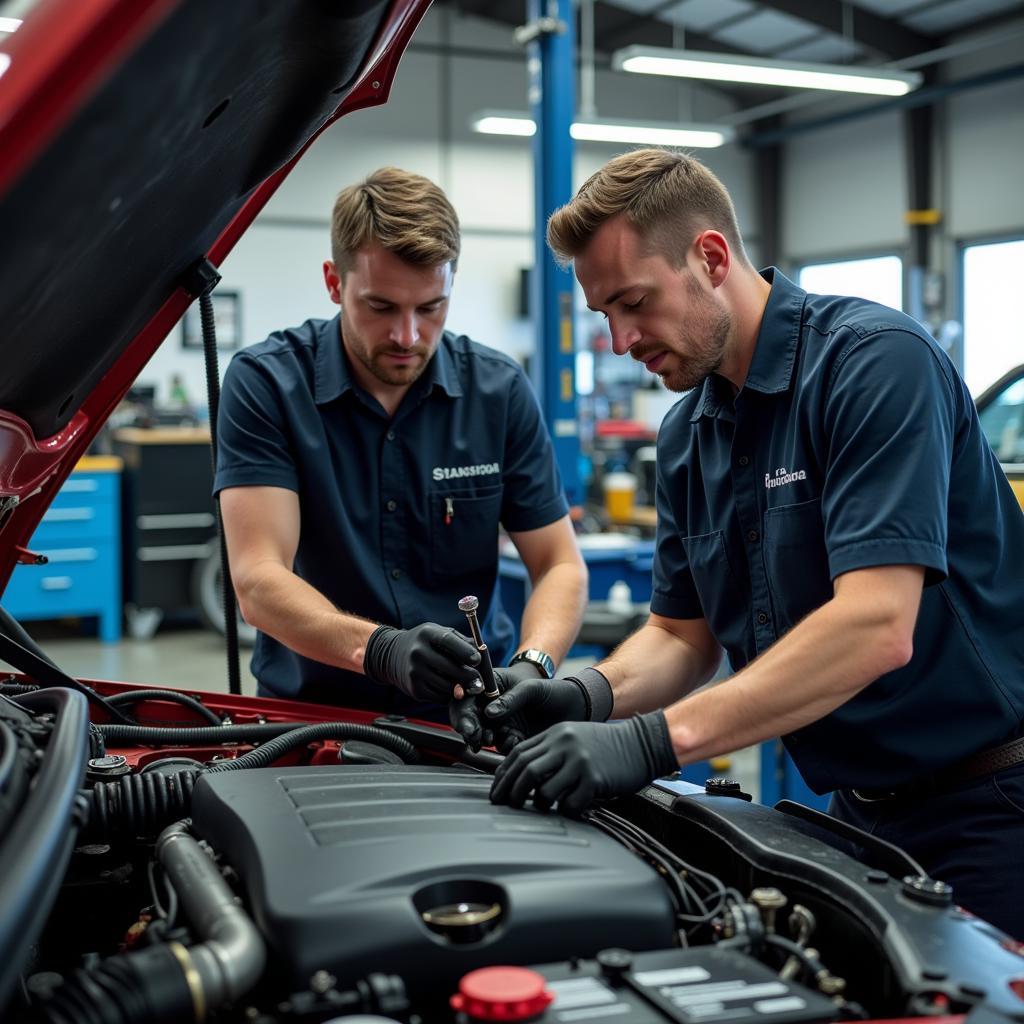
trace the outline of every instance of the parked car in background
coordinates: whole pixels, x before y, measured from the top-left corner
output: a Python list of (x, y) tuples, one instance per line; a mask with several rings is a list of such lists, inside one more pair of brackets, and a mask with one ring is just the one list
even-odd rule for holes
[(976, 401), (983, 430), (1006, 473), (1021, 505), (1024, 509), (1024, 363), (1005, 374), (982, 393)]

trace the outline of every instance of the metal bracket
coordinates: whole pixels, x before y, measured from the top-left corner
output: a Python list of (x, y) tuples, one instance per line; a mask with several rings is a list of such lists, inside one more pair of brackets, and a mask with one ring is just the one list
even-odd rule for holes
[(193, 300), (211, 292), (221, 280), (221, 276), (217, 268), (204, 256), (191, 265), (185, 272), (180, 281), (181, 285)]
[(567, 24), (559, 18), (548, 16), (544, 16), (532, 22), (516, 28), (514, 34), (515, 42), (521, 46), (525, 46), (543, 36), (556, 35), (563, 35), (567, 30)]

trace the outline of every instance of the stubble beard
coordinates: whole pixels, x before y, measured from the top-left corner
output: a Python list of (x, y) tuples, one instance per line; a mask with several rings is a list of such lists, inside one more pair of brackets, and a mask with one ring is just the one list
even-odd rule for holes
[(667, 389), (676, 392), (684, 392), (699, 386), (722, 366), (726, 344), (732, 325), (731, 314), (704, 293), (696, 282), (688, 277), (687, 288), (693, 309), (685, 333), (682, 329), (667, 361), (673, 364), (660, 374)]
[(373, 353), (365, 341), (355, 330), (343, 312), (341, 320), (341, 331), (344, 345), (349, 354), (358, 360), (361, 365), (379, 381), (389, 386), (407, 386), (415, 382), (424, 371), (429, 360), (425, 357), (414, 363), (390, 367), (385, 364), (385, 351)]

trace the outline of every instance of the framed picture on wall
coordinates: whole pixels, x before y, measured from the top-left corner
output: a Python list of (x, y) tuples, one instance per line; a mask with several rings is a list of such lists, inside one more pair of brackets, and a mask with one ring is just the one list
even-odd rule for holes
[[(217, 349), (237, 350), (241, 345), (242, 334), (240, 293), (235, 290), (217, 290), (212, 293), (211, 298), (213, 307)], [(182, 321), (182, 347), (188, 349), (202, 349), (203, 343), (200, 309), (200, 304), (197, 300), (187, 309)]]

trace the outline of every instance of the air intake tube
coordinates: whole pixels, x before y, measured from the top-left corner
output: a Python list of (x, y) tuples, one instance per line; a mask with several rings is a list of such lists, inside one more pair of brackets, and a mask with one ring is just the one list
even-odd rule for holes
[(200, 941), (190, 947), (174, 942), (110, 958), (93, 969), (77, 971), (37, 1009), (42, 1019), (50, 1024), (134, 1024), (143, 1019), (149, 1024), (201, 1023), (210, 1014), (244, 996), (259, 981), (266, 959), (266, 949), (259, 931), (235, 901), (235, 897), (213, 862), (181, 821), (165, 829), (157, 841), (157, 856), (178, 894), (187, 920)]

